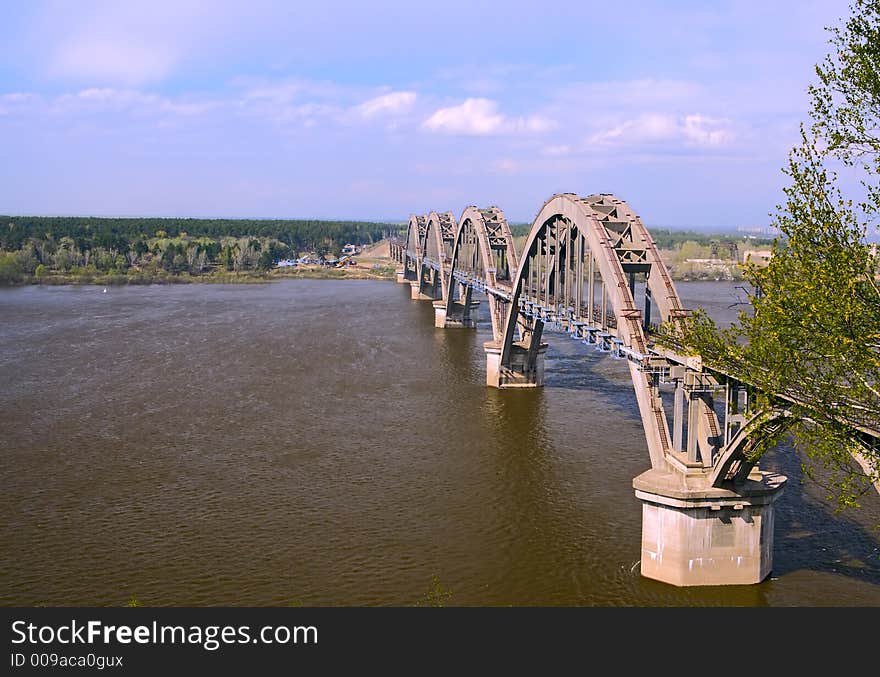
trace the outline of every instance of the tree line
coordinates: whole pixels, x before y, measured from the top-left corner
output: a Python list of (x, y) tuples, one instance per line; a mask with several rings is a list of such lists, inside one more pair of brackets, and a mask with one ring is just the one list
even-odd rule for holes
[(188, 273), (197, 276), (214, 270), (241, 271), (270, 269), (280, 260), (308, 252), (322, 257), (339, 256), (345, 244), (367, 245), (400, 230), (402, 224), (364, 221), (300, 220), (120, 218), (21, 216), (0, 216), (0, 283), (14, 283), (55, 273), (72, 275), (129, 274), (140, 273), (147, 275)]

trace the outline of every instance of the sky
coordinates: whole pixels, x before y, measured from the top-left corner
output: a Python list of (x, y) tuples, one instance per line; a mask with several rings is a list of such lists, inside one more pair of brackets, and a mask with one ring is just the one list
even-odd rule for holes
[(815, 80), (814, 67), (829, 50), (827, 26), (840, 25), (850, 13), (848, 3), (839, 0), (555, 1), (338, 2), (150, 0), (150, 2), (38, 1), (0, 3), (4, 39), (0, 47), (0, 214), (55, 215), (342, 219), (404, 221), (413, 213), (450, 210), (457, 216), (469, 205), (500, 207), (511, 222), (531, 222), (545, 201), (557, 193), (612, 193), (628, 202), (649, 227), (732, 229), (767, 226), (783, 196), (783, 168), (809, 112), (808, 85)]

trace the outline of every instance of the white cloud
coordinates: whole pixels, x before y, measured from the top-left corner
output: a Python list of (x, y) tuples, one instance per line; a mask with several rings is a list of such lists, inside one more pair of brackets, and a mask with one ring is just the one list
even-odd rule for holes
[(403, 91), (398, 92), (391, 92), (371, 99), (357, 106), (357, 110), (363, 117), (368, 118), (389, 114), (391, 115), (403, 113), (410, 109), (417, 99), (417, 95), (415, 92)]
[(645, 114), (635, 119), (628, 120), (609, 129), (604, 130), (593, 135), (591, 141), (598, 144), (607, 143), (625, 143), (631, 141), (638, 142), (662, 140), (669, 139), (676, 135), (677, 127), (676, 121), (673, 116), (662, 114)]
[(469, 99), (457, 106), (439, 109), (423, 122), (423, 126), (429, 130), (457, 134), (485, 135), (499, 132), (505, 121), (503, 116), (497, 112), (497, 104), (491, 100), (474, 98)]
[(716, 147), (728, 144), (734, 137), (732, 126), (729, 120), (722, 118), (713, 118), (696, 114), (678, 116), (669, 114), (645, 113), (636, 118), (628, 120), (592, 135), (590, 143), (596, 145), (616, 145), (620, 146), (650, 143), (683, 143), (687, 145), (703, 147)]
[(486, 135), (512, 133), (538, 133), (552, 128), (554, 123), (550, 120), (539, 116), (508, 118), (499, 112), (497, 101), (481, 98), (468, 98), (461, 105), (438, 109), (423, 122), (422, 126), (430, 131), (452, 134), (477, 135)]
[(686, 139), (691, 142), (703, 146), (716, 146), (725, 144), (733, 139), (733, 133), (728, 120), (711, 118), (699, 115), (689, 115), (684, 118), (683, 132)]
[(88, 35), (78, 37), (58, 45), (50, 67), (52, 72), (62, 76), (83, 78), (105, 82), (132, 84), (159, 81), (169, 74), (178, 56), (173, 49), (166, 45), (146, 43), (114, 36), (93, 36)]
[(239, 77), (232, 80), (230, 86), (241, 91), (232, 104), (240, 114), (265, 120), (270, 120), (285, 127), (295, 126), (310, 127), (327, 120), (339, 121), (345, 117), (344, 100), (352, 98), (352, 94), (350, 90), (331, 82), (291, 78), (274, 81), (270, 80)]

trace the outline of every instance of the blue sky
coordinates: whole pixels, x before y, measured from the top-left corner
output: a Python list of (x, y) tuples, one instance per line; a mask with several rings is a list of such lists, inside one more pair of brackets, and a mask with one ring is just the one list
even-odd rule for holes
[(4, 40), (0, 48), (0, 142), (6, 159), (0, 167), (0, 213), (157, 216), (315, 218), (398, 220), (432, 210), (460, 213), (468, 204), (500, 206), (511, 221), (530, 222), (545, 200), (557, 192), (613, 193), (628, 201), (649, 226), (733, 228), (766, 225), (783, 194), (785, 158), (808, 114), (807, 86), (814, 80), (813, 67), (828, 51), (826, 28), (849, 15), (848, 3), (836, 0), (693, 2), (458, 2), (349, 2), (195, 1), (99, 2), (68, 0), (0, 3)]

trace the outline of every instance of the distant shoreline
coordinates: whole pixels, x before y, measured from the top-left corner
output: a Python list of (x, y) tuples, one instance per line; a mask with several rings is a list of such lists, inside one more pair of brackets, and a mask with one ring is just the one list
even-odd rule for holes
[(245, 272), (233, 272), (227, 271), (201, 275), (179, 274), (90, 274), (76, 275), (51, 273), (39, 277), (32, 276), (0, 286), (10, 287), (37, 286), (65, 286), (92, 285), (107, 286), (195, 284), (251, 284), (266, 283), (284, 279), (357, 279), (394, 280), (394, 268), (389, 267), (375, 268), (351, 267), (349, 268), (328, 268), (278, 269), (262, 272), (249, 271)]
[[(88, 274), (78, 275), (50, 273), (40, 277), (32, 276), (13, 282), (0, 283), (0, 288), (9, 288), (29, 286), (83, 286), (87, 285), (110, 286), (163, 285), (188, 284), (254, 284), (267, 283), (284, 279), (328, 279), (345, 280), (362, 279), (391, 281), (395, 279), (395, 269), (389, 266), (375, 269), (362, 267), (342, 268), (333, 268), (275, 269), (263, 272), (250, 271), (244, 272), (234, 272), (228, 271), (200, 275), (182, 274), (106, 274), (100, 275)], [(743, 281), (723, 278), (681, 276), (671, 275), (673, 282), (728, 282)]]

